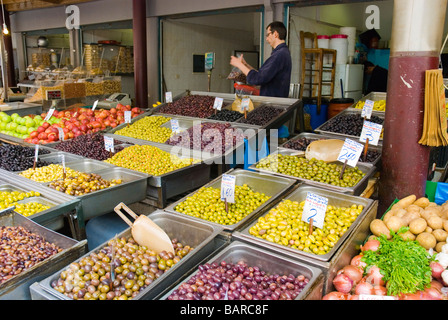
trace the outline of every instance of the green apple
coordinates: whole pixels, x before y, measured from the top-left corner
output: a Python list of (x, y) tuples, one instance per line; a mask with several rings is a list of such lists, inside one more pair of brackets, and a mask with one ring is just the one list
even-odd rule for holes
[(0, 122), (0, 130), (5, 130), (7, 123), (5, 122)]
[(18, 113), (13, 113), (12, 115), (11, 113), (11, 118), (14, 119), (18, 117), (20, 117)]
[(28, 118), (27, 120), (26, 118), (25, 126), (29, 128), (29, 127), (33, 127), (37, 124), (36, 123), (32, 118)]
[[(34, 131), (38, 129), (35, 127), (28, 127), (27, 130), (27, 134), (29, 134), (27, 135), (32, 134), (30, 133)], [(0, 125), (0, 130), (1, 128), (1, 123)]]
[(18, 124), (14, 122), (11, 122), (10, 125), (11, 131), (15, 131), (18, 126)]
[(12, 120), (11, 116), (6, 114), (7, 115), (3, 115), (1, 118), (1, 121), (7, 123), (11, 122)]

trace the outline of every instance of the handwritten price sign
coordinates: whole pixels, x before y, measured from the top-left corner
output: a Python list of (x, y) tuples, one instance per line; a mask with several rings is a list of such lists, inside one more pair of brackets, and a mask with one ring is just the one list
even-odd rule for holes
[(366, 100), (363, 107), (361, 115), (361, 117), (369, 119), (371, 118), (372, 113), (374, 105), (374, 101), (368, 100)]
[(339, 155), (337, 160), (343, 162), (344, 164), (347, 159), (347, 164), (352, 167), (356, 166), (362, 152), (364, 148), (363, 144), (354, 141), (350, 139), (346, 138)]
[(172, 119), (170, 120), (171, 126), (171, 128), (174, 133), (179, 133), (180, 131), (180, 129), (178, 119)]
[(369, 144), (374, 145), (378, 145), (382, 130), (382, 126), (383, 125), (368, 121), (364, 121), (363, 127), (359, 141), (362, 142), (366, 142), (368, 137), (369, 141)]
[(223, 98), (216, 97), (214, 101), (213, 109), (215, 109), (219, 111), (221, 111), (223, 103)]
[(165, 99), (166, 103), (172, 103), (173, 101), (172, 96), (172, 92), (166, 92), (165, 95)]
[(223, 174), (222, 176), (221, 183), (221, 199), (222, 201), (226, 200), (230, 203), (234, 203), (235, 202), (234, 198), (235, 190), (235, 181), (236, 177), (232, 175)]
[(114, 138), (106, 136), (104, 136), (104, 140), (105, 150), (107, 151), (114, 152)]
[(241, 110), (249, 110), (250, 100), (250, 98), (243, 98), (241, 102)]
[(328, 204), (328, 199), (322, 196), (309, 192), (308, 191), (303, 210), (302, 217), (302, 221), (309, 223), (312, 218), (313, 220), (313, 226), (315, 226), (322, 229), (323, 227), (326, 211)]

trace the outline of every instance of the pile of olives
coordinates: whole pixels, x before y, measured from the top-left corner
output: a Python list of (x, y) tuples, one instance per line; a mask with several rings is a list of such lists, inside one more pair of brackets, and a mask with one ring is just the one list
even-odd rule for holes
[(105, 161), (106, 162), (118, 166), (145, 173), (152, 175), (157, 176), (188, 166), (193, 164), (194, 160), (189, 158), (183, 159), (177, 156), (154, 146), (146, 145), (134, 145), (124, 149)]
[(58, 191), (74, 196), (79, 196), (100, 190), (102, 190), (122, 183), (122, 179), (117, 179), (107, 180), (103, 179), (100, 175), (93, 173), (81, 173), (77, 176), (73, 177), (73, 176), (63, 179), (51, 182), (49, 185), (49, 187)]
[(263, 106), (257, 108), (247, 114), (246, 118), (242, 117), (239, 121), (239, 122), (247, 124), (256, 125), (262, 126), (268, 123), (273, 119), (281, 114), (284, 110), (280, 108), (272, 106), (267, 105), (263, 105)]
[(36, 202), (32, 201), (34, 202), (20, 203), (15, 204), (15, 211), (21, 214), (26, 217), (30, 216), (36, 213), (46, 210), (50, 208), (50, 206), (42, 204), (43, 203)]
[[(360, 137), (364, 123), (364, 119), (358, 114), (343, 114), (332, 118), (323, 125), (322, 124), (321, 130), (326, 131), (348, 135)], [(372, 115), (369, 121), (379, 124), (383, 124), (384, 120), (378, 116)]]
[(125, 136), (137, 139), (145, 140), (155, 142), (163, 143), (172, 136), (172, 132), (171, 128), (161, 127), (161, 125), (165, 123), (172, 118), (160, 116), (149, 116), (141, 119), (128, 126), (116, 131), (114, 134)]
[(283, 201), (265, 215), (259, 218), (256, 224), (249, 229), (250, 234), (268, 241), (306, 252), (321, 255), (328, 253), (356, 219), (363, 210), (363, 206), (354, 204), (349, 207), (341, 207), (329, 205), (327, 207), (323, 228), (322, 229), (314, 227), (312, 233), (309, 234), (310, 224), (301, 220), (305, 201), (298, 202), (287, 199)]
[(341, 187), (353, 187), (366, 175), (357, 167), (346, 166), (341, 180), (340, 178), (340, 174), (344, 165), (337, 163), (326, 163), (322, 160), (316, 160), (315, 158), (309, 159), (302, 157), (278, 154), (272, 154), (260, 160), (256, 167), (257, 168), (278, 173), (296, 177), (320, 182)]
[[(50, 165), (33, 169), (33, 168), (27, 169), (29, 170), (22, 171), (19, 175), (37, 182), (42, 182), (42, 183), (54, 181), (60, 179), (64, 178), (64, 166), (57, 164), (50, 164)], [(65, 173), (66, 177), (76, 177), (82, 173), (73, 169), (66, 167)]]
[(210, 187), (203, 187), (182, 202), (175, 206), (175, 211), (223, 225), (231, 225), (237, 223), (260, 206), (271, 198), (263, 193), (255, 192), (246, 184), (241, 186), (235, 185), (235, 203), (227, 203), (227, 207), (228, 211), (227, 212), (225, 202), (221, 200), (221, 189)]
[(107, 244), (97, 252), (93, 252), (76, 262), (71, 263), (67, 269), (61, 272), (58, 279), (51, 282), (52, 288), (74, 300), (129, 300), (134, 298), (144, 289), (151, 284), (193, 250), (190, 246), (182, 244), (175, 239), (171, 240), (175, 251), (175, 255), (163, 251), (158, 254), (154, 251), (144, 246), (138, 245), (132, 237), (111, 238)]
[[(213, 106), (214, 106), (215, 97), (211, 96), (199, 95), (187, 95), (177, 100), (172, 103), (168, 103), (160, 107), (159, 108), (158, 112), (162, 113), (186, 116), (200, 118), (207, 118), (211, 116), (214, 112)], [(222, 107), (225, 107), (224, 103)]]
[[(16, 172), (25, 170), (34, 166), (34, 154), (35, 152), (34, 148), (21, 146), (20, 145), (2, 144), (0, 147), (0, 168), (10, 171)], [(49, 162), (41, 160), (39, 157), (36, 163), (36, 167), (40, 167), (45, 166), (50, 164)], [(51, 152), (41, 148), (39, 150), (39, 155), (47, 154)]]
[(10, 207), (15, 206), (15, 211), (25, 216), (29, 216), (36, 213), (49, 209), (49, 206), (44, 205), (38, 202), (33, 201), (26, 203), (18, 203), (18, 202), (27, 198), (34, 197), (38, 197), (42, 194), (36, 191), (23, 192), (17, 191), (0, 191), (0, 210), (2, 210)]
[(224, 121), (229, 122), (234, 122), (241, 118), (243, 115), (243, 114), (237, 111), (225, 109), (221, 109), (223, 110), (219, 111), (208, 118), (208, 119)]

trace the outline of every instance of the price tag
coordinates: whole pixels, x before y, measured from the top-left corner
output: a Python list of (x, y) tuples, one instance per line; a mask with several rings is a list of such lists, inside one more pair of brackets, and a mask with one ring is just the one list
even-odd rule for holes
[(48, 112), (47, 113), (46, 118), (45, 116), (44, 121), (48, 121), (52, 116), (55, 110), (54, 108), (50, 108)]
[(35, 150), (34, 159), (37, 163), (38, 160), (39, 148), (39, 146), (37, 143), (35, 146)]
[(313, 226), (315, 226), (322, 229), (323, 227), (326, 211), (328, 203), (328, 199), (322, 196), (315, 194), (311, 192), (307, 192), (307, 196), (305, 202), (302, 215), (302, 221), (309, 223), (312, 218), (313, 220)]
[(170, 121), (171, 125), (171, 128), (174, 133), (179, 133), (180, 131), (178, 119), (171, 119)]
[(338, 157), (337, 160), (343, 162), (344, 164), (347, 159), (347, 164), (352, 167), (356, 166), (362, 152), (364, 148), (364, 145), (350, 139), (346, 138)]
[(60, 157), (63, 169), (64, 174), (66, 172), (65, 161), (65, 155), (63, 154), (58, 157)]
[(166, 92), (165, 95), (165, 99), (166, 103), (171, 103), (173, 102), (172, 97), (172, 92)]
[(64, 141), (64, 132), (62, 128), (59, 127), (57, 128), (58, 132), (59, 140), (62, 141)]
[(30, 80), (34, 80), (36, 78), (34, 74), (32, 74), (28, 76), (29, 81)]
[(124, 111), (125, 124), (126, 123), (131, 123), (132, 112), (130, 111)]
[(378, 144), (382, 130), (382, 126), (383, 125), (368, 121), (364, 121), (363, 127), (359, 141), (362, 142), (366, 142), (367, 138), (369, 139), (369, 144), (377, 146)]
[(99, 101), (97, 100), (93, 103), (92, 110), (93, 112), (97, 106)]
[(241, 110), (249, 110), (250, 98), (243, 98), (241, 102)]
[(213, 109), (218, 109), (216, 110), (221, 111), (223, 103), (223, 98), (216, 97), (214, 102)]
[(358, 297), (359, 300), (397, 300), (397, 298), (396, 297), (384, 295), (385, 296), (377, 295), (372, 295), (364, 294), (360, 294)]
[(108, 136), (104, 136), (104, 140), (105, 150), (107, 151), (114, 152), (114, 138)]
[(361, 117), (369, 119), (371, 118), (372, 113), (374, 105), (374, 101), (370, 100), (366, 100), (363, 107), (361, 115)]
[(234, 198), (235, 190), (235, 182), (236, 176), (225, 174), (222, 175), (221, 184), (221, 199), (222, 201), (227, 200), (227, 202), (231, 203), (235, 202)]

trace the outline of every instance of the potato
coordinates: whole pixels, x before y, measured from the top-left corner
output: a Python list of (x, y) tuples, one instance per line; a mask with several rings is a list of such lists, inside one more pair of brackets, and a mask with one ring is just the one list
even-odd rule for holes
[(448, 220), (444, 220), (443, 223), (443, 229), (448, 232)]
[(410, 205), (414, 203), (416, 200), (416, 196), (414, 195), (410, 195), (406, 197), (399, 200), (396, 204), (402, 207), (402, 208), (406, 208)]
[(400, 233), (399, 236), (403, 238), (401, 239), (413, 241), (416, 238), (414, 234), (408, 230), (404, 233)]
[(437, 242), (435, 238), (432, 234), (426, 232), (422, 232), (424, 233), (420, 233), (416, 238), (416, 241), (423, 247), (428, 250), (435, 247)]
[(439, 216), (439, 211), (434, 207), (428, 207), (421, 212), (421, 216), (427, 220), (432, 216)]
[(412, 212), (408, 212), (402, 217), (401, 218), (405, 226), (408, 226), (410, 222), (416, 219), (421, 217), (420, 214), (421, 213), (410, 211)]
[(422, 212), (423, 210), (424, 209), (414, 204), (412, 204), (406, 208), (406, 211), (409, 212), (416, 212), (420, 214), (421, 210)]
[(428, 225), (433, 229), (441, 229), (443, 226), (443, 221), (440, 217), (436, 216), (433, 216), (428, 219), (427, 220)]
[(437, 207), (438, 206), (437, 203), (433, 202), (430, 202), (427, 207)]
[[(382, 219), (385, 224), (391, 216), (392, 217), (396, 211), (397, 210), (389, 210), (389, 211), (385, 213)], [(399, 210), (401, 210), (400, 208)]]
[(409, 227), (409, 231), (416, 235), (417, 235), (425, 231), (427, 224), (426, 220), (423, 218), (418, 218), (410, 222)]
[(424, 232), (431, 233), (432, 233), (433, 229), (431, 227), (427, 226), (425, 230), (424, 231)]
[(437, 252), (441, 252), (442, 250), (443, 245), (444, 245), (447, 243), (443, 241), (444, 242), (438, 242), (436, 245), (435, 249)]
[(390, 231), (382, 220), (378, 219), (375, 219), (371, 221), (370, 225), (370, 229), (372, 233), (376, 236), (381, 236), (379, 235), (383, 234), (388, 238), (386, 239), (391, 239)]
[(407, 210), (405, 209), (397, 209), (396, 211), (395, 209), (393, 216), (399, 217), (400, 218), (404, 216), (407, 212)]
[(420, 197), (422, 198), (417, 199), (413, 204), (418, 206), (422, 208), (426, 208), (429, 204), (430, 203), (429, 199), (425, 197)]
[(448, 219), (448, 208), (446, 208), (441, 212), (440, 217), (445, 220)]
[(385, 224), (389, 230), (394, 230), (392, 231), (396, 232), (403, 226), (405, 226), (405, 224), (401, 218), (397, 216), (391, 216)]
[(438, 242), (445, 241), (447, 240), (448, 234), (445, 230), (441, 229), (435, 229), (437, 230), (433, 230), (432, 233)]

